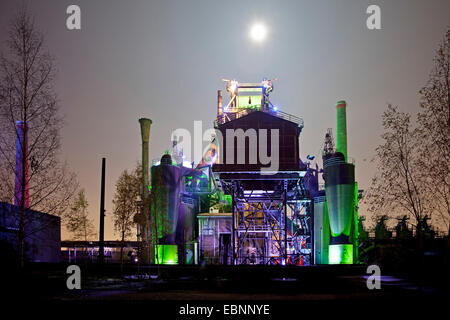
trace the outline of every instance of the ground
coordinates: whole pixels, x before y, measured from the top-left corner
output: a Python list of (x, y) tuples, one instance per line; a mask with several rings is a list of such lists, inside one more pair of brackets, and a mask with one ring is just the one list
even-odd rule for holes
[[(180, 318), (179, 309), (185, 306), (216, 306), (218, 313), (215, 318), (226, 317), (218, 311), (225, 305), (232, 304), (242, 305), (265, 304), (270, 305), (272, 318), (276, 319), (282, 315), (293, 315), (320, 312), (326, 314), (336, 312), (340, 313), (360, 309), (389, 314), (411, 312), (416, 308), (422, 306), (421, 310), (435, 311), (447, 304), (440, 302), (449, 297), (449, 291), (445, 284), (446, 277), (439, 283), (431, 282), (427, 279), (420, 281), (388, 275), (381, 275), (381, 289), (368, 290), (366, 282), (368, 275), (364, 266), (329, 266), (304, 268), (264, 267), (178, 267), (140, 267), (139, 274), (129, 274), (124, 277), (112, 276), (119, 269), (109, 266), (103, 272), (103, 278), (95, 273), (100, 271), (88, 267), (83, 277), (81, 290), (68, 290), (65, 284), (67, 276), (61, 271), (64, 266), (60, 265), (29, 272), (21, 281), (9, 282), (11, 297), (20, 297), (20, 301), (28, 302), (40, 306), (49, 306), (71, 310), (76, 313), (87, 308), (116, 315), (117, 311), (136, 310), (157, 310), (164, 313), (168, 319)], [(137, 269), (124, 268), (124, 273)]]

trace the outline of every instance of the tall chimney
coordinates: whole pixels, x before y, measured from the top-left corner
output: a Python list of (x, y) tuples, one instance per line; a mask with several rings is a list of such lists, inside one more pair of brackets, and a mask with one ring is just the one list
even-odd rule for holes
[[(14, 204), (17, 206), (21, 206), (22, 196), (24, 196), (24, 207), (29, 209), (29, 196), (28, 173), (28, 148), (27, 144), (28, 142), (26, 129), (23, 121), (16, 121), (17, 142), (16, 143), (16, 157), (15, 180), (15, 191)], [(24, 192), (22, 195), (22, 188), (24, 184)]]
[(222, 106), (222, 90), (218, 90), (218, 97), (217, 95), (218, 103), (218, 116), (221, 116), (223, 111)]
[(142, 205), (142, 209), (143, 221), (146, 221), (145, 224), (141, 225), (141, 237), (145, 244), (142, 258), (145, 263), (152, 263), (152, 249), (150, 245), (150, 214), (149, 193), (148, 189), (149, 183), (149, 140), (150, 128), (152, 121), (147, 118), (140, 118), (139, 121), (141, 129), (142, 145), (142, 193), (141, 197), (143, 206)]
[(142, 200), (146, 199), (148, 194), (148, 189), (149, 181), (148, 177), (149, 167), (149, 141), (150, 127), (152, 123), (151, 119), (145, 118), (140, 118), (139, 121), (141, 129), (142, 145), (142, 182), (143, 186), (142, 193)]
[(337, 113), (337, 131), (336, 152), (341, 152), (344, 156), (346, 162), (347, 160), (347, 139), (346, 116), (346, 103), (343, 99), (342, 101), (338, 101), (336, 105)]

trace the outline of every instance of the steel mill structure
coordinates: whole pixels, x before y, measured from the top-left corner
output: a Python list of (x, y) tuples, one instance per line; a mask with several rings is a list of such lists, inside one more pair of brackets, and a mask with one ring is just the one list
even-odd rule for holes
[[(358, 262), (357, 241), (357, 222), (358, 192), (355, 180), (355, 165), (347, 156), (346, 101), (339, 101), (336, 106), (337, 114), (337, 137), (335, 149), (331, 129), (327, 130), (323, 152), (323, 169), (311, 166), (312, 155), (301, 161), (299, 139), (304, 126), (301, 118), (282, 112), (270, 101), (269, 96), (273, 88), (273, 80), (265, 80), (259, 83), (240, 83), (234, 80), (225, 80), (230, 98), (227, 103), (223, 103), (222, 90), (218, 91), (217, 116), (214, 122), (215, 135), (202, 159), (197, 163), (186, 161), (179, 139), (174, 137), (171, 150), (158, 159), (152, 161), (150, 171), (151, 183), (148, 179), (149, 168), (148, 151), (151, 119), (140, 119), (142, 134), (142, 210), (134, 217), (138, 225), (138, 237), (142, 246), (140, 254), (146, 262), (156, 264), (250, 264), (273, 265), (353, 264)], [(324, 187), (318, 182), (321, 175), (324, 181)]]

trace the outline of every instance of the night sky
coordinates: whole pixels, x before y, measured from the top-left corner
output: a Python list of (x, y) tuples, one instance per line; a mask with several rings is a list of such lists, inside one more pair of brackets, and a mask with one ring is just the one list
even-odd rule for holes
[[(159, 158), (170, 145), (170, 132), (178, 127), (193, 130), (193, 120), (202, 120), (204, 129), (211, 127), (216, 115), (216, 97), (218, 89), (225, 89), (222, 78), (235, 79), (242, 82), (260, 82), (263, 77), (278, 78), (270, 100), (281, 110), (303, 118), (305, 123), (300, 142), (301, 158), (313, 153), (319, 161), (326, 128), (336, 128), (335, 103), (343, 99), (347, 101), (348, 155), (356, 160), (356, 175), (360, 188), (367, 189), (375, 170), (374, 164), (370, 163), (375, 148), (381, 141), (381, 115), (388, 103), (399, 105), (400, 109), (415, 114), (419, 109), (419, 90), (427, 81), (435, 52), (449, 25), (450, 1), (231, 1), (165, 1), (56, 1), (30, 1), (29, 8), (35, 19), (36, 26), (44, 33), (47, 49), (57, 58), (58, 76), (55, 86), (66, 123), (62, 132), (63, 156), (78, 175), (80, 185), (86, 189), (91, 215), (98, 226), (101, 157), (107, 157), (106, 222), (106, 239), (117, 239), (111, 222), (112, 200), (115, 182), (123, 169), (132, 169), (141, 156), (141, 145), (138, 118), (147, 117), (153, 120), (150, 136), (150, 159)], [(20, 2), (15, 0), (1, 0), (0, 5), (0, 39), (3, 52), (9, 21)], [(81, 7), (81, 30), (69, 31), (66, 27), (66, 9), (72, 3)], [(368, 30), (366, 26), (366, 9), (371, 3), (381, 7), (381, 30)], [(255, 22), (264, 22), (269, 32), (267, 40), (257, 44), (248, 39), (249, 28)], [(64, 230), (63, 239), (68, 237)]]

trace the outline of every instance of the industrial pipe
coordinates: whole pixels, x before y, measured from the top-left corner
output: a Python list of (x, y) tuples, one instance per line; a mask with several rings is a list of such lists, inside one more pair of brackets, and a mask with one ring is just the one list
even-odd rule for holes
[(337, 152), (341, 152), (344, 156), (345, 161), (349, 161), (347, 159), (347, 139), (346, 116), (346, 102), (342, 100), (343, 101), (338, 101), (336, 105), (337, 113), (337, 133), (336, 150)]
[(141, 197), (142, 203), (142, 214), (143, 216), (141, 220), (144, 224), (140, 226), (140, 230), (141, 238), (145, 244), (145, 249), (142, 258), (147, 264), (152, 262), (153, 251), (150, 245), (150, 217), (148, 189), (149, 183), (148, 175), (149, 171), (149, 139), (150, 129), (152, 122), (149, 118), (140, 118), (139, 121), (141, 130), (142, 150), (142, 193)]
[(150, 129), (152, 122), (149, 118), (140, 118), (139, 121), (141, 130), (142, 144), (142, 200), (147, 199), (149, 180), (148, 181), (149, 164), (149, 139)]

